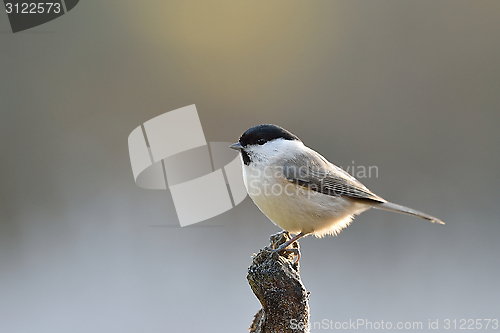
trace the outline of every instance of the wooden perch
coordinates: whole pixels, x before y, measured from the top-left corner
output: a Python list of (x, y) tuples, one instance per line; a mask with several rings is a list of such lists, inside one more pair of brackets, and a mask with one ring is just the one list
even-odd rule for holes
[[(263, 307), (255, 316), (250, 329), (250, 333), (309, 332), (309, 294), (302, 283), (299, 273), (299, 264), (293, 261), (294, 255), (290, 253), (276, 253), (266, 247), (253, 257), (252, 263), (248, 270), (247, 279), (254, 293)], [(276, 248), (291, 238), (288, 232), (283, 231), (270, 237), (272, 250)], [(298, 241), (291, 245), (299, 250)]]

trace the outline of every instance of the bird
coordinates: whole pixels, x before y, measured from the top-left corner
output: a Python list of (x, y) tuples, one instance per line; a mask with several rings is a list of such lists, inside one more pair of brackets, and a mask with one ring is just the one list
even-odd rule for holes
[(271, 124), (262, 124), (250, 128), (244, 132), (236, 143), (232, 144), (230, 148), (239, 151), (242, 164), (244, 184), (248, 194), (259, 209), (275, 224), (295, 236), (274, 250), (296, 252), (300, 261), (300, 253), (295, 249), (286, 249), (294, 242), (307, 235), (322, 237), (328, 235), (337, 235), (351, 223), (355, 216), (369, 209), (373, 208), (416, 216), (440, 224), (445, 224), (442, 220), (422, 212), (390, 202), (375, 194), (350, 174), (332, 163), (316, 151), (308, 147), (295, 135), (282, 127)]

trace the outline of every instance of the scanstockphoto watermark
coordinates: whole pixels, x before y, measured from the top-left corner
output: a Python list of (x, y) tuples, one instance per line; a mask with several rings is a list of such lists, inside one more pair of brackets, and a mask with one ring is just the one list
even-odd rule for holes
[(372, 166), (356, 165), (354, 160), (352, 160), (352, 164), (345, 167), (341, 166), (339, 167), (341, 168), (353, 176), (358, 179), (369, 178), (377, 178), (379, 177), (379, 173), (378, 166)]
[[(442, 330), (499, 330), (499, 319), (486, 319), (482, 318), (472, 319), (463, 319), (446, 319), (442, 320), (436, 319), (429, 319), (426, 321), (399, 321), (395, 322), (382, 320), (376, 321), (365, 319), (358, 319), (346, 321), (336, 321), (328, 319), (324, 319), (319, 322), (313, 322), (308, 325), (309, 330), (344, 330), (348, 331), (357, 330)], [(290, 328), (293, 330), (304, 330), (304, 323), (292, 318), (290, 321)]]
[(270, 195), (280, 195), (284, 194), (290, 196), (298, 195), (305, 196), (317, 195), (317, 193), (327, 193), (330, 195), (341, 195), (344, 185), (348, 185), (356, 181), (353, 177), (360, 179), (365, 178), (378, 178), (379, 172), (377, 166), (369, 166), (355, 165), (354, 160), (351, 165), (344, 169), (338, 166), (336, 170), (329, 165), (324, 166), (315, 164), (309, 164), (298, 166), (291, 163), (283, 165), (267, 166), (263, 168), (257, 167), (247, 169), (247, 187), (248, 191), (251, 196)]
[[(379, 321), (372, 321), (365, 319), (358, 319), (346, 321), (335, 321), (328, 319), (324, 319), (320, 322), (314, 322), (309, 324), (309, 329), (316, 330), (345, 330), (349, 331), (354, 330), (395, 330), (393, 329), (402, 330), (422, 330), (424, 327), (424, 323), (420, 321), (412, 322), (394, 322), (381, 320)], [(295, 318), (290, 321), (290, 328), (293, 330), (304, 330), (303, 323), (299, 323)]]
[(52, 0), (48, 1), (28, 0), (4, 0), (5, 14), (0, 12), (0, 16), (5, 15), (8, 17), (13, 33), (23, 31), (46, 23), (68, 13), (70, 11), (79, 3), (79, 0)]

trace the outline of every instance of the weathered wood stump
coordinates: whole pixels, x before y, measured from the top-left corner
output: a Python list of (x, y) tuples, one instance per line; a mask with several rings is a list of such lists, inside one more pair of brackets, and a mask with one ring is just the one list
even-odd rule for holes
[[(299, 273), (299, 263), (294, 262), (294, 255), (290, 253), (278, 253), (272, 251), (291, 238), (288, 232), (284, 231), (270, 236), (271, 243), (270, 248), (261, 249), (259, 253), (254, 255), (252, 263), (248, 270), (247, 279), (254, 293), (263, 307), (255, 316), (250, 329), (250, 333), (285, 332), (309, 332), (309, 295), (302, 282)], [(299, 249), (299, 245), (296, 241), (292, 246)]]

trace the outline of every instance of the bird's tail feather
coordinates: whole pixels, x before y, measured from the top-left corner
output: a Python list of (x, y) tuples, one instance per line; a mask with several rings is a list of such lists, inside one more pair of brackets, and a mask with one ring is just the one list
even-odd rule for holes
[(383, 203), (375, 202), (371, 206), (374, 208), (405, 214), (420, 217), (428, 220), (434, 223), (445, 224), (443, 221), (437, 218), (419, 211), (403, 206), (396, 204), (388, 202)]

